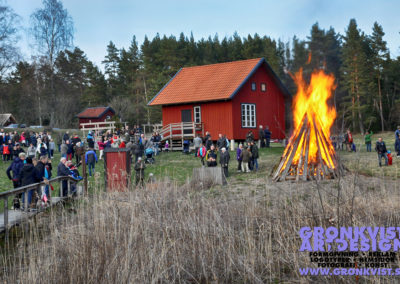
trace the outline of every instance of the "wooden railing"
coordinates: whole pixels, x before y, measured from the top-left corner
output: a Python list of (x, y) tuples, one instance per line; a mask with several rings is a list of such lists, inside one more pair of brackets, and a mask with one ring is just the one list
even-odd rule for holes
[(173, 123), (166, 125), (161, 129), (160, 134), (162, 135), (163, 139), (163, 140), (172, 139), (172, 140), (177, 139), (194, 138), (196, 134), (196, 133), (201, 132), (203, 136), (204, 134), (204, 130), (203, 123), (186, 122), (183, 122), (179, 123)]
[[(42, 188), (42, 191), (45, 186), (53, 183), (60, 182), (60, 197), (58, 198), (64, 199), (69, 196), (63, 196), (62, 182), (66, 180), (68, 189), (68, 195), (71, 191), (71, 182), (77, 182), (81, 181), (70, 176), (61, 176), (48, 180), (48, 184), (44, 182), (36, 183), (29, 185), (17, 188), (0, 193), (0, 199), (4, 200), (3, 201), (4, 207), (3, 215), (4, 213), (4, 230), (8, 233), (9, 225), (9, 210), (8, 206), (9, 198), (13, 198), (19, 194), (24, 194), (24, 211), (27, 212), (29, 208), (28, 203), (28, 192), (32, 190), (38, 190)], [(51, 199), (51, 195), (53, 191), (49, 190), (49, 202)]]

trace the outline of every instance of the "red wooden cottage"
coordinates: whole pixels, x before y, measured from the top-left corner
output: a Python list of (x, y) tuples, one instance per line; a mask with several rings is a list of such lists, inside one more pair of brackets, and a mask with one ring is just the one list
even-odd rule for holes
[[(218, 133), (225, 134), (228, 139), (244, 140), (249, 130), (253, 131), (256, 139), (258, 139), (258, 130), (260, 125), (268, 125), (272, 133), (272, 138), (283, 139), (285, 135), (285, 99), (290, 98), (288, 91), (263, 57), (254, 59), (192, 67), (186, 67), (179, 70), (175, 75), (147, 105), (153, 106), (161, 105), (164, 136), (172, 137), (172, 133), (174, 129), (178, 129), (180, 124), (189, 125), (193, 122), (194, 128), (193, 132), (203, 133), (210, 131), (213, 140), (218, 139)], [(181, 131), (189, 136), (191, 131)], [(168, 135), (168, 129), (172, 130)]]
[(81, 124), (83, 123), (98, 122), (103, 122), (113, 119), (111, 118), (115, 115), (115, 111), (110, 107), (95, 107), (91, 108), (88, 108), (83, 111), (76, 116), (79, 118), (79, 128), (81, 128)]

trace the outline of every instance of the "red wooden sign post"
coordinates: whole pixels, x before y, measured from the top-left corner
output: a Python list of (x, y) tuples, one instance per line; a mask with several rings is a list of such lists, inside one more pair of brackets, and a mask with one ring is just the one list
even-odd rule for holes
[(131, 160), (130, 149), (122, 148), (123, 149), (115, 148), (106, 148), (104, 151), (105, 182), (106, 190), (110, 192), (113, 191), (118, 191), (122, 192), (128, 190), (130, 184), (131, 168)]

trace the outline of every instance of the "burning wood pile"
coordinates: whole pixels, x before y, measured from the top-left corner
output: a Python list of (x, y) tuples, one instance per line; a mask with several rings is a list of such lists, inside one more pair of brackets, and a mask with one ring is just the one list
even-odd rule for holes
[(307, 85), (303, 78), (302, 69), (294, 75), (294, 79), (298, 88), (298, 90), (293, 103), (294, 131), (275, 171), (273, 174), (273, 181), (294, 180), (310, 180), (315, 179), (319, 180), (336, 178), (343, 172), (343, 167), (337, 163), (335, 150), (330, 140), (330, 129), (336, 117), (336, 112), (334, 108), (328, 106), (328, 102), (335, 88), (335, 79), (333, 75), (327, 75), (321, 70), (313, 72), (309, 85)]

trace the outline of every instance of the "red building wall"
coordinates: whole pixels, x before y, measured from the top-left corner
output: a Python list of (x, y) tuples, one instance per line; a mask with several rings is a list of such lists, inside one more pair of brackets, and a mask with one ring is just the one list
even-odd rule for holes
[[(259, 135), (258, 136), (259, 125), (262, 125), (264, 129), (267, 124), (272, 134), (272, 138), (282, 139), (285, 138), (285, 99), (283, 94), (265, 68), (262, 65), (243, 86), (237, 95), (232, 99), (233, 126), (234, 124), (233, 133), (234, 139), (245, 139), (249, 130), (252, 130), (257, 140)], [(248, 103), (256, 105), (256, 128), (243, 128), (241, 118), (241, 103)], [(261, 83), (266, 83), (266, 92), (261, 92)], [(251, 85), (254, 81), (256, 84), (256, 91), (251, 91)]]
[(173, 123), (181, 122), (181, 110), (191, 109), (192, 122), (194, 120), (193, 113), (193, 109), (196, 105), (201, 107), (201, 119), (203, 123), (204, 127), (204, 133), (208, 130), (211, 134), (213, 140), (218, 140), (218, 133), (225, 134), (230, 140), (233, 135), (233, 127), (232, 110), (231, 101), (222, 101), (218, 102), (212, 102), (193, 104), (167, 106), (162, 107), (163, 126)]

